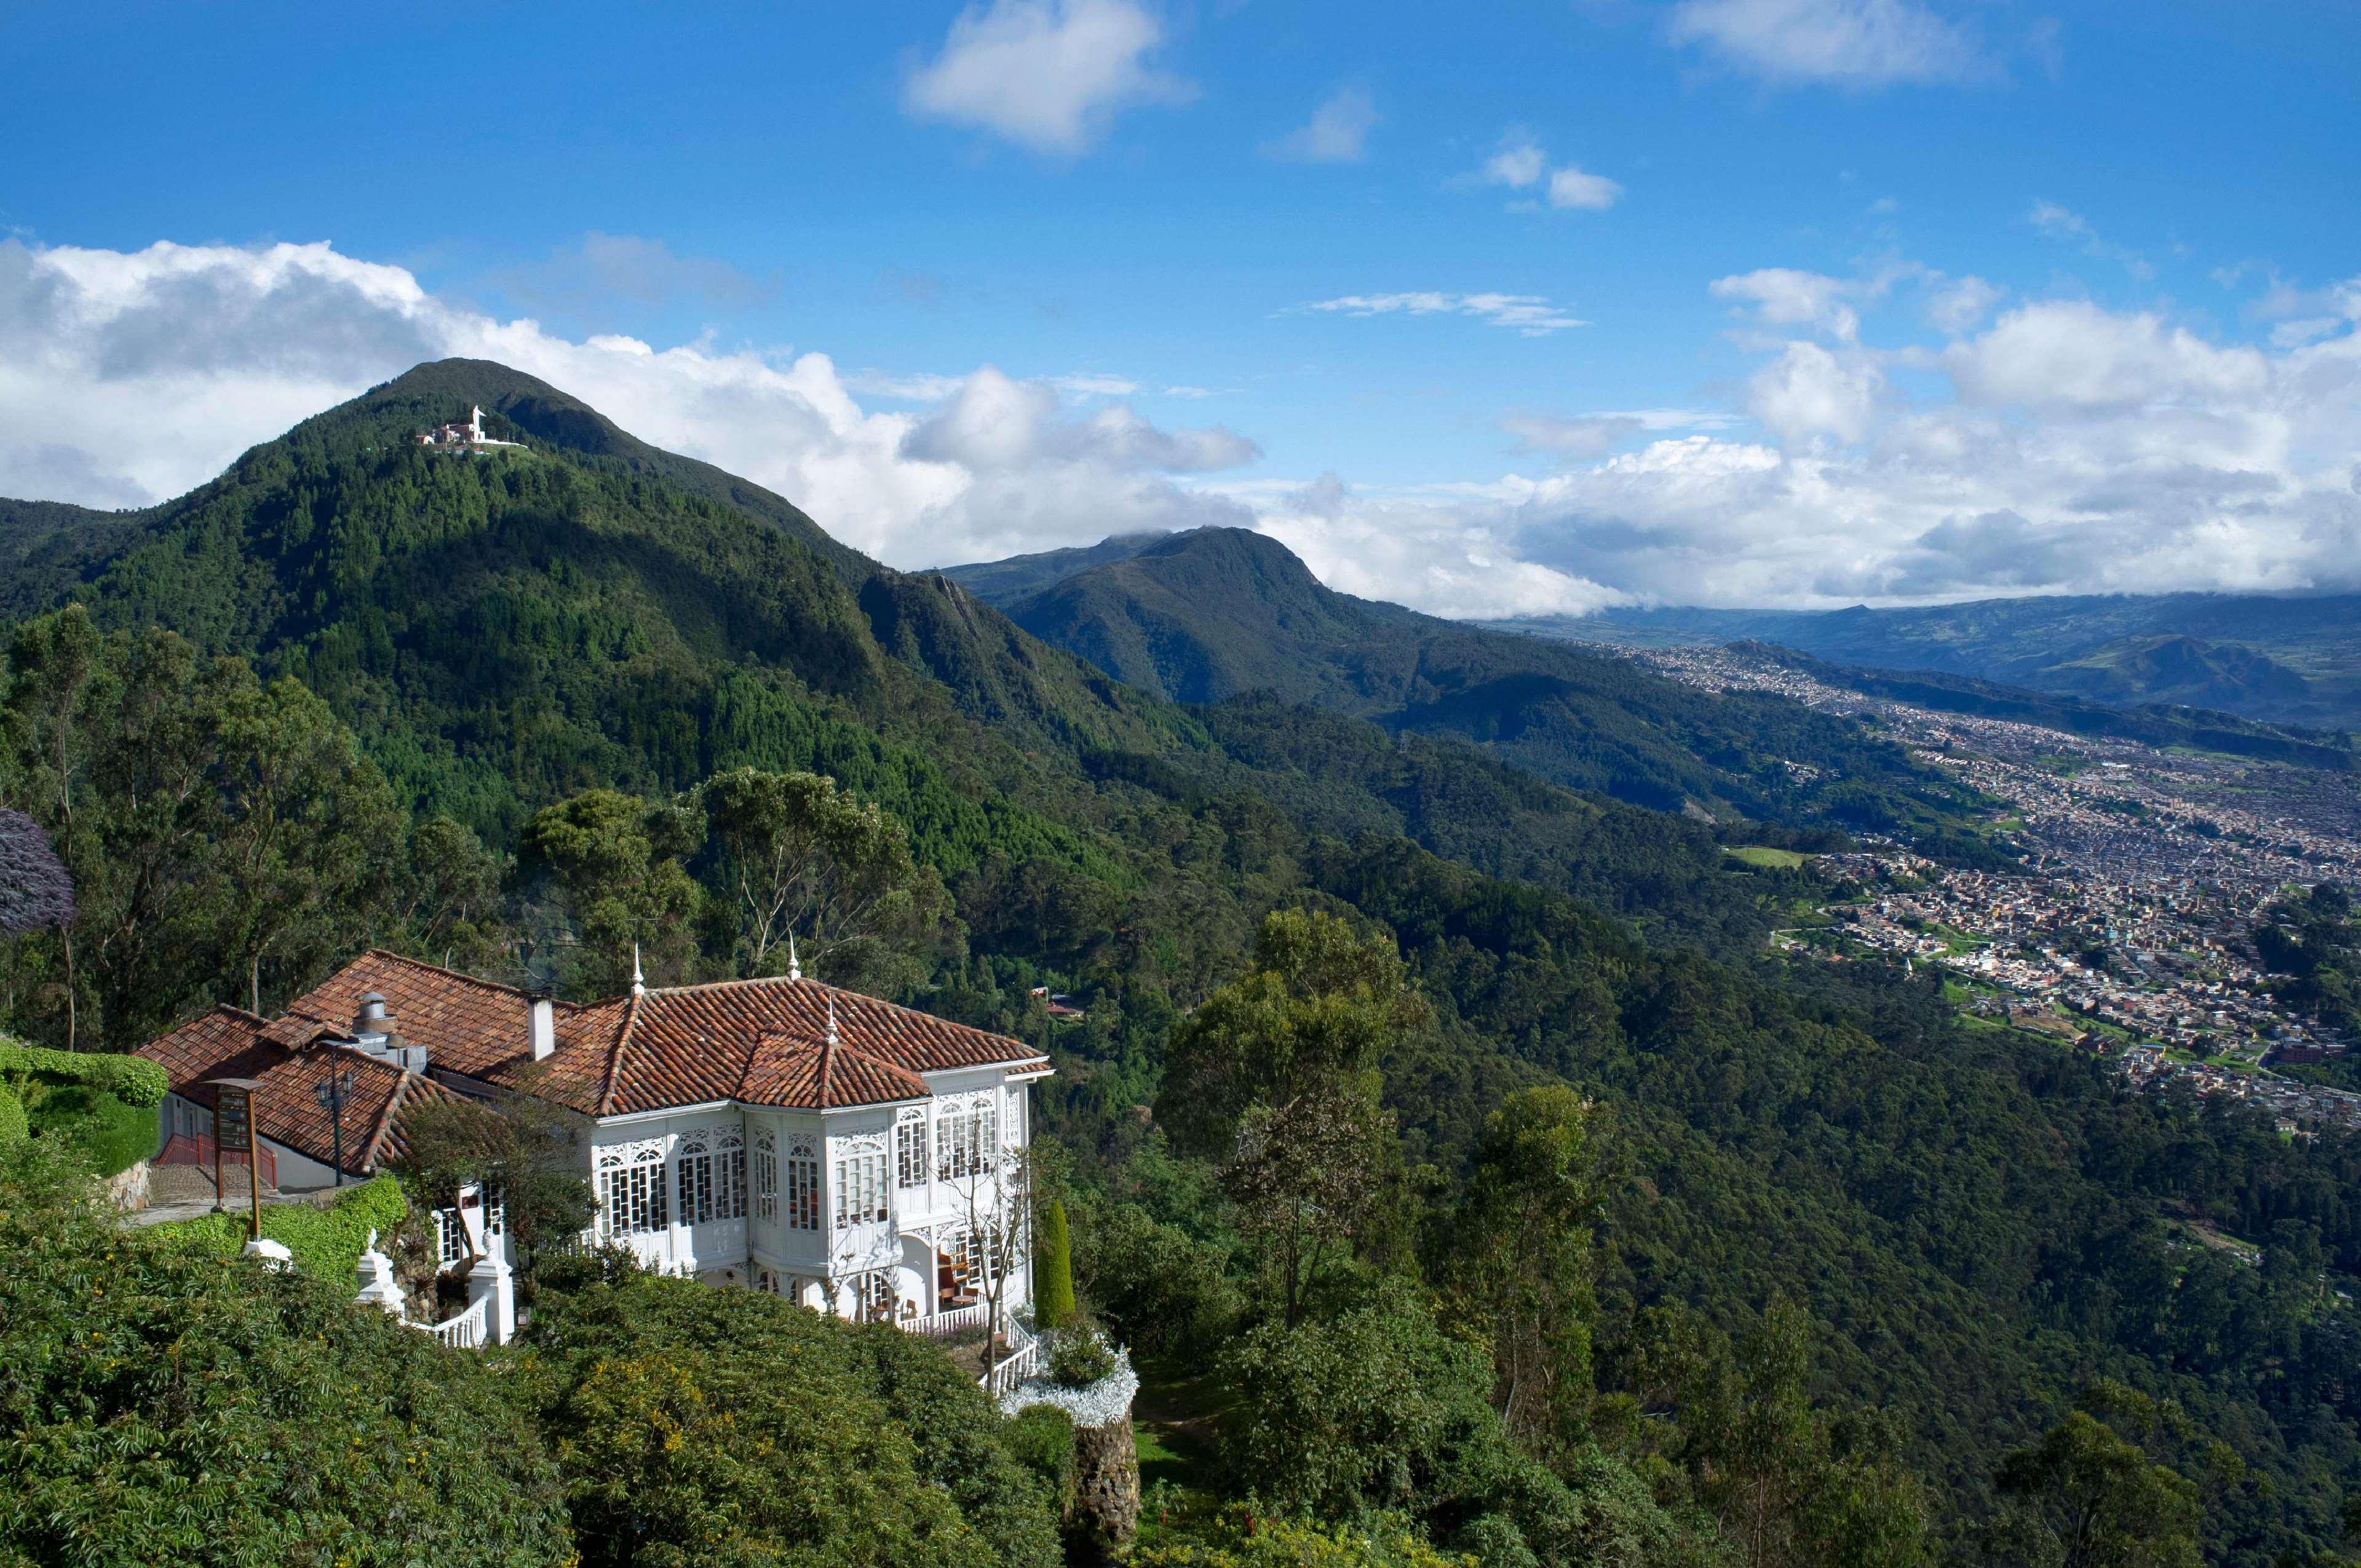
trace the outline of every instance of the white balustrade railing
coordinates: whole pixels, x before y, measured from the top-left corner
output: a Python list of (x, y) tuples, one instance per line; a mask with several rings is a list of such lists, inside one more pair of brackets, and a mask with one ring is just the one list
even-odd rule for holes
[(1003, 1394), (1040, 1373), (1043, 1368), (1045, 1341), (1027, 1332), (1022, 1326), (1012, 1321), (1007, 1325), (1012, 1343), (1009, 1354), (991, 1368), (979, 1381), (992, 1395)]
[(907, 1332), (934, 1340), (950, 1339), (967, 1332), (984, 1329), (989, 1326), (990, 1310), (988, 1303), (978, 1302), (940, 1311), (928, 1317), (897, 1319), (899, 1325)]
[(413, 1325), (432, 1333), (440, 1343), (458, 1348), (473, 1349), (481, 1347), (487, 1337), (487, 1308), (489, 1297), (478, 1297), (465, 1311), (440, 1323), (430, 1325)]

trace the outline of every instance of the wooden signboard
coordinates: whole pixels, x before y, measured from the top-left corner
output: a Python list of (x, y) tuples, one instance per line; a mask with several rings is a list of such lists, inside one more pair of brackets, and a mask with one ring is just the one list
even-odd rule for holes
[(225, 1149), (244, 1149), (248, 1170), (250, 1240), (260, 1238), (258, 1142), (253, 1122), (252, 1097), (256, 1080), (236, 1079), (209, 1080), (215, 1091), (214, 1114), (214, 1121), (216, 1212), (227, 1208), (222, 1186), (223, 1154)]

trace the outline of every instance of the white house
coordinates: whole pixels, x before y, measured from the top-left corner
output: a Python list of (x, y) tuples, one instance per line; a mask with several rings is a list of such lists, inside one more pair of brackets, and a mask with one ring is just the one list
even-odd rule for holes
[(816, 1309), (936, 1333), (983, 1322), (986, 1281), (1000, 1280), (1004, 1311), (1030, 1304), (1029, 1251), (1012, 1178), (1029, 1140), (1028, 1084), (1049, 1074), (1045, 1056), (1024, 1043), (796, 976), (675, 988), (644, 988), (587, 1004), (558, 1001), (380, 951), (368, 952), (271, 1020), (222, 1006), (142, 1049), (171, 1076), (170, 1124), (209, 1122), (210, 1079), (254, 1078), (258, 1129), (316, 1164), (324, 1162), (328, 1117), (317, 1090), (334, 1070), (358, 1071), (368, 1086), (365, 1135), (346, 1123), (347, 1169), (358, 1173), (398, 1156), (403, 1107), (454, 1094), (480, 1098), (509, 1088), (571, 1112), (584, 1170), (599, 1200), (594, 1236), (630, 1246), (650, 1267), (777, 1293)]

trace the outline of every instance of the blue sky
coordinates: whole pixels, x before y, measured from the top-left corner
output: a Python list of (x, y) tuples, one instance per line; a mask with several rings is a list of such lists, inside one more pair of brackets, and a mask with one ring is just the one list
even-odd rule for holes
[(862, 547), (905, 566), (1092, 540), (1115, 528), (1236, 521), (1285, 539), (1335, 585), (1462, 615), (1587, 608), (1620, 599), (1834, 605), (2092, 588), (2349, 587), (2361, 555), (2361, 9), (2341, 0), (2136, 6), (1979, 0), (1596, 0), (1479, 7), (994, 0), (976, 5), (705, 9), (489, 6), (416, 17), (352, 7), (18, 6), (0, 26), (1, 123), (15, 148), (0, 204), (0, 491), (127, 505), (181, 490), (299, 415), (439, 352), (489, 353), (570, 387), (642, 433), (771, 483)]

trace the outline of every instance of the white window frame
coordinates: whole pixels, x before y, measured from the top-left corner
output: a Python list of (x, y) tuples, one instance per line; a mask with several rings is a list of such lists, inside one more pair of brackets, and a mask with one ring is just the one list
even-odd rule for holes
[(785, 1194), (786, 1200), (785, 1221), (787, 1229), (812, 1232), (820, 1230), (821, 1201), (820, 1180), (821, 1166), (817, 1140), (809, 1135), (789, 1135), (786, 1147)]
[(898, 1188), (905, 1190), (927, 1187), (931, 1178), (929, 1127), (926, 1110), (921, 1106), (899, 1111), (895, 1126), (896, 1179)]
[(600, 1147), (596, 1157), (596, 1193), (599, 1203), (596, 1233), (600, 1242), (662, 1233), (669, 1227), (667, 1176), (664, 1140), (661, 1137)]
[(758, 1127), (753, 1139), (752, 1180), (753, 1214), (758, 1223), (775, 1224), (779, 1217), (778, 1163), (775, 1135), (769, 1127)]

